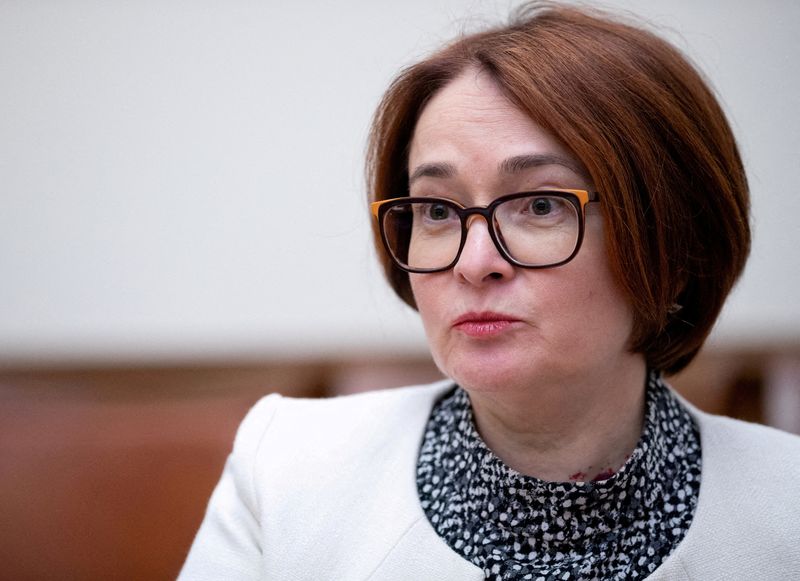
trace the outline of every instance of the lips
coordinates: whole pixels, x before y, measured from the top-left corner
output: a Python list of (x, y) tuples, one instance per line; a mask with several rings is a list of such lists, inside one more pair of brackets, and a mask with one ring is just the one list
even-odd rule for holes
[(457, 318), (453, 324), (453, 328), (471, 337), (480, 338), (493, 337), (501, 334), (520, 321), (514, 317), (506, 314), (485, 311), (483, 312), (473, 312), (467, 313)]

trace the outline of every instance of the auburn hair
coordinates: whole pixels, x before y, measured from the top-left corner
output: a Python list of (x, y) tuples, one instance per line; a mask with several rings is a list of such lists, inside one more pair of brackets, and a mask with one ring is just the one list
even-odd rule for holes
[[(595, 10), (533, 1), (516, 10), (510, 24), (462, 37), (401, 72), (384, 95), (373, 118), (367, 153), (367, 182), (370, 201), (408, 195), (408, 151), (419, 115), (434, 94), (468, 68), (478, 68), (491, 76), (513, 104), (543, 128), (561, 140), (584, 165), (602, 198), (601, 207), (612, 269), (635, 314), (630, 349), (643, 354), (650, 367), (674, 374), (692, 361), (714, 325), (727, 296), (744, 267), (750, 248), (748, 184), (736, 141), (720, 105), (702, 76), (676, 48), (646, 29)], [(378, 225), (373, 220), (374, 242), (388, 280), (398, 295), (410, 306), (416, 307), (407, 274), (395, 266), (381, 244)]]

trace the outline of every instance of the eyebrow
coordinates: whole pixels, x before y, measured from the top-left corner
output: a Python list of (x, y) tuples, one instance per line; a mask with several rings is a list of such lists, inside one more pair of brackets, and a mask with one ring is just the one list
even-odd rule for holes
[[(525, 154), (508, 158), (499, 163), (498, 167), (501, 172), (509, 174), (515, 174), (532, 168), (550, 165), (561, 165), (583, 177), (588, 177), (588, 172), (580, 163), (568, 157), (555, 154)], [(428, 177), (445, 179), (454, 177), (457, 173), (457, 167), (451, 163), (441, 162), (434, 162), (430, 163), (424, 163), (416, 167), (409, 177), (409, 186), (415, 181), (423, 177)]]
[(408, 182), (410, 186), (415, 181), (423, 177), (429, 177), (446, 179), (454, 177), (457, 173), (455, 165), (448, 163), (442, 163), (434, 162), (432, 163), (424, 163), (415, 168), (409, 177)]
[(511, 157), (504, 160), (498, 166), (503, 173), (513, 174), (532, 168), (550, 165), (560, 165), (583, 177), (588, 177), (588, 173), (584, 167), (574, 159), (565, 156), (549, 154), (528, 154)]

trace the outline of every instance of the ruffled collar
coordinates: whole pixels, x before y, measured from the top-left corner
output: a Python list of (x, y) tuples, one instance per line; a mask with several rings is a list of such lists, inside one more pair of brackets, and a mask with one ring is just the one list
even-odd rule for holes
[(677, 544), (690, 524), (699, 488), (700, 464), (699, 435), (689, 414), (655, 371), (648, 375), (645, 416), (640, 440), (622, 468), (604, 480), (581, 482), (550, 482), (521, 474), (505, 465), (486, 445), (475, 428), (468, 393), (457, 387), (437, 404), (431, 416), (419, 456), (417, 482), (422, 506), (435, 529), (458, 553), (486, 569), (518, 566), (522, 570), (560, 569), (574, 574), (588, 563), (596, 565), (587, 569), (597, 572), (596, 566), (619, 565), (619, 555), (645, 551), (651, 564), (655, 553)]

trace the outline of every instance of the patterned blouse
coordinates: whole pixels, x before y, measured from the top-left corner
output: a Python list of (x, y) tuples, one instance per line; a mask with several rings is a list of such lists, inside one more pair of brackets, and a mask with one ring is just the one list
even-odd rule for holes
[(699, 432), (688, 412), (655, 371), (650, 373), (647, 380), (645, 420), (640, 440), (623, 467), (607, 479), (583, 482), (550, 482), (524, 475), (508, 467), (489, 450), (476, 430), (467, 393), (458, 386), (437, 403), (428, 422), (418, 460), (417, 487), (423, 509), (436, 532), (456, 552), (483, 570), (487, 580), (536, 580), (643, 579), (653, 572), (680, 543), (692, 522), (700, 487), (701, 459)]

